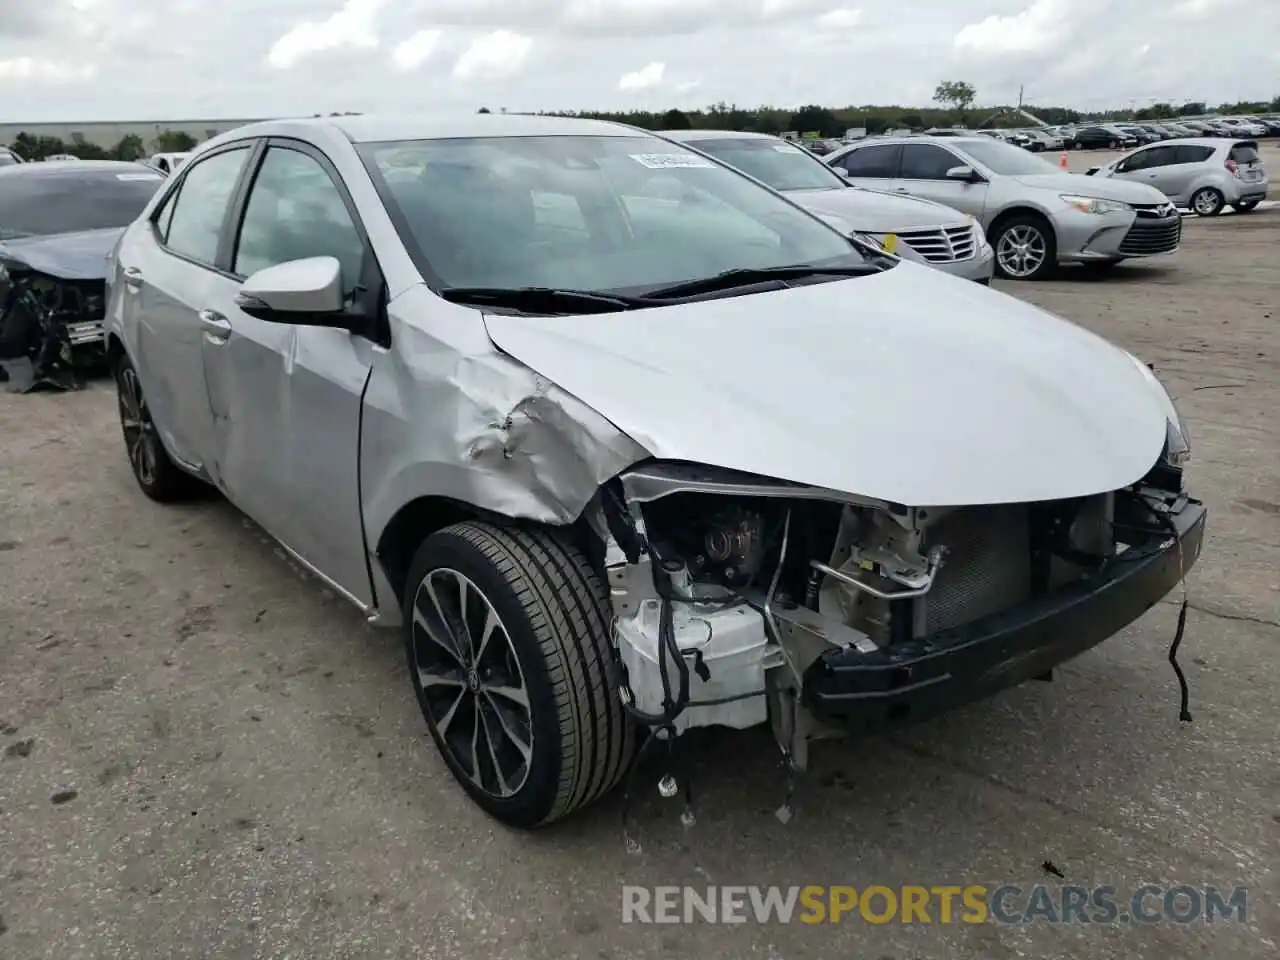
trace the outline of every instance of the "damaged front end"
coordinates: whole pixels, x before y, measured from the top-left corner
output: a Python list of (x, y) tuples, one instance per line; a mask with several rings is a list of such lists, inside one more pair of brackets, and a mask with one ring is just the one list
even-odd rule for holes
[(671, 738), (692, 727), (714, 725), (743, 728), (769, 722), (792, 771), (805, 769), (808, 743), (813, 738), (925, 718), (1048, 672), (1124, 628), (1176, 586), (1199, 556), (1206, 514), (1202, 503), (1183, 492), (1180, 465), (1167, 453), (1141, 483), (1102, 494), (1060, 501), (939, 508), (910, 507), (686, 464), (653, 461), (625, 473), (602, 490), (597, 521), (607, 530), (609, 579), (615, 615), (614, 643), (620, 667), (621, 697), (635, 718)]
[[(28, 392), (40, 389), (72, 390), (82, 387), (81, 373), (104, 362), (104, 323), (106, 294), (104, 276), (87, 275), (78, 262), (69, 262), (67, 269), (59, 269), (58, 262), (43, 248), (34, 263), (25, 258), (17, 246), (0, 250), (0, 370), (7, 370), (11, 392)], [(30, 371), (23, 376), (19, 372), (24, 367)]]

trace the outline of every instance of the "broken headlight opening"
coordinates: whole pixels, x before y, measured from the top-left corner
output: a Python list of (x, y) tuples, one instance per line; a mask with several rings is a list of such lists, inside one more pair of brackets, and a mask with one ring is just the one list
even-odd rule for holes
[(5, 370), (4, 361), (27, 359), (31, 367), (30, 381), (15, 388), (20, 393), (43, 389), (74, 390), (83, 387), (77, 355), (82, 352), (101, 353), (105, 307), (105, 294), (103, 281), (59, 279), (14, 265), (0, 263), (0, 370)]
[[(1181, 476), (1153, 472), (1140, 483), (1120, 490), (1062, 501), (949, 507), (910, 507), (688, 464), (652, 462), (626, 472), (603, 488), (592, 520), (606, 547), (619, 694), (630, 715), (649, 731), (624, 790), (624, 824), (637, 771), (646, 755), (664, 743), (669, 767), (658, 788), (665, 797), (684, 790), (686, 826), (695, 822), (687, 770), (680, 770), (677, 739), (692, 727), (771, 725), (786, 771), (786, 793), (776, 815), (789, 821), (796, 776), (807, 768), (810, 741), (933, 716), (1029, 679), (1047, 679), (1055, 667), (1120, 631), (1183, 580), (1200, 549), (1205, 517), (1203, 505), (1183, 492)], [(1185, 601), (1170, 658), (1182, 686), (1182, 719), (1189, 719), (1185, 681), (1175, 660), (1185, 616)]]

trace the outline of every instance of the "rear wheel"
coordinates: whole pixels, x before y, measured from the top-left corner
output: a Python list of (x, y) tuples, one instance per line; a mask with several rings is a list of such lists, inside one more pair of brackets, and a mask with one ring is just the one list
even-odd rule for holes
[(203, 487), (201, 482), (175, 465), (166, 452), (157, 432), (147, 401), (136, 371), (127, 357), (121, 357), (115, 366), (114, 374), (117, 386), (119, 414), (128, 457), (133, 474), (139, 486), (148, 497), (158, 502), (171, 502), (186, 499)]
[(995, 265), (1000, 277), (1017, 280), (1040, 280), (1047, 276), (1056, 266), (1056, 238), (1050, 224), (1042, 217), (1032, 214), (1018, 214), (998, 223), (992, 231), (991, 242), (995, 250)]
[(1234, 210), (1239, 213), (1247, 213), (1253, 211), (1258, 205), (1260, 201), (1259, 199), (1246, 200), (1232, 205)]
[(619, 700), (615, 663), (610, 642), (611, 607), (606, 585), (578, 548), (555, 531), (467, 521), (434, 534), (421, 545), (412, 563), (404, 596), (404, 633), (411, 681), (431, 735), (452, 775), (480, 807), (507, 824), (528, 829), (557, 820), (608, 792), (624, 774), (634, 754), (635, 732)]
[(1200, 217), (1212, 217), (1220, 214), (1225, 204), (1225, 199), (1222, 193), (1215, 188), (1205, 187), (1195, 192), (1191, 199), (1191, 209)]

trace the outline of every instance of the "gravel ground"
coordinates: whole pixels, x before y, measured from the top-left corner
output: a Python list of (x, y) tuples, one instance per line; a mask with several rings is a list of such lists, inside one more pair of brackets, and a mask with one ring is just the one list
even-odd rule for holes
[[(1275, 958), (1280, 947), (1280, 753), (1277, 749), (1280, 615), (1280, 209), (1187, 224), (1184, 250), (1168, 263), (1125, 265), (1101, 281), (1069, 269), (1051, 283), (1001, 286), (1103, 334), (1156, 364), (1190, 423), (1195, 451), (1191, 480), (1210, 505), (1210, 538), (1190, 583), (1191, 608), (1182, 658), (1192, 681), (1194, 724), (1178, 725), (1175, 681), (1165, 659), (1177, 608), (1166, 601), (1125, 632), (1060, 670), (1052, 684), (1032, 683), (938, 721), (883, 737), (821, 745), (789, 826), (771, 816), (785, 788), (767, 735), (706, 735), (694, 744), (700, 822), (687, 832), (649, 784), (637, 811), (641, 854), (624, 851), (618, 798), (532, 837), (498, 828), (463, 798), (432, 749), (405, 678), (399, 637), (367, 630), (358, 615), (305, 576), (260, 531), (221, 501), (167, 510), (144, 500), (128, 472), (108, 384), (66, 396), (0, 396), (0, 935), (0, 958), (587, 958), (730, 957), (1002, 960), (1017, 957)], [(1148, 882), (1249, 887), (1249, 923), (1129, 925), (841, 925), (646, 926), (621, 924), (621, 884), (1109, 884), (1126, 891)]]

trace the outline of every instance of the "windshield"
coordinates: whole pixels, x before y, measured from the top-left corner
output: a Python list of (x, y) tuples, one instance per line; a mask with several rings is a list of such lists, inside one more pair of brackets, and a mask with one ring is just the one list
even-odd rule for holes
[(51, 172), (39, 164), (23, 164), (0, 176), (0, 239), (61, 234), (97, 229), (126, 227), (137, 218), (163, 181), (159, 174), (140, 168), (129, 170), (123, 163), (120, 170), (71, 170)]
[(975, 140), (963, 142), (960, 148), (965, 153), (985, 166), (992, 172), (999, 175), (1015, 176), (1036, 175), (1061, 172), (1057, 166), (1021, 148), (999, 140)]
[(864, 263), (853, 244), (834, 230), (769, 190), (684, 147), (646, 136), (558, 136), (445, 139), (362, 144), (358, 149), (409, 252), (425, 276), (440, 287), (529, 287), (638, 293), (648, 289), (710, 277), (726, 271), (794, 265), (855, 266)]
[(841, 189), (847, 186), (846, 181), (808, 151), (777, 139), (749, 138), (697, 140), (690, 145), (738, 169), (780, 191), (822, 189)]

